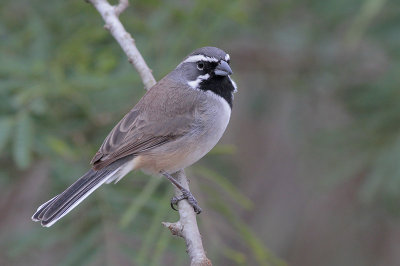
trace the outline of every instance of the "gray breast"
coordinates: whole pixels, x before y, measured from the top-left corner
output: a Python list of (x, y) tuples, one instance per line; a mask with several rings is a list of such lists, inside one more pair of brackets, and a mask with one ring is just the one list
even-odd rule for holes
[(188, 156), (186, 163), (190, 165), (200, 159), (214, 147), (223, 135), (230, 119), (231, 109), (229, 105), (224, 99), (210, 91), (201, 91), (202, 96), (195, 113), (196, 127), (189, 138), (188, 135), (188, 140), (191, 144), (192, 150)]
[(200, 159), (214, 147), (222, 136), (229, 122), (231, 110), (228, 103), (224, 99), (210, 91), (194, 90), (188, 87), (188, 91), (183, 92), (179, 95), (187, 94), (184, 101), (183, 98), (179, 105), (193, 104), (191, 111), (192, 118), (191, 129), (184, 135), (149, 152), (152, 169), (148, 168), (147, 171), (155, 172), (162, 170), (172, 173), (191, 165)]

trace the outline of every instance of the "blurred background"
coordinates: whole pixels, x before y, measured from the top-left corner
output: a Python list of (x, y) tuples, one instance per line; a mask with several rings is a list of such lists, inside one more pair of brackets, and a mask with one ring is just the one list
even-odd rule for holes
[[(135, 39), (138, 47), (157, 79), (169, 72), (191, 51), (202, 46), (218, 46), (231, 54), (233, 78), (238, 84), (230, 125), (220, 144), (200, 162), (186, 170), (192, 189), (204, 211), (198, 218), (206, 250), (214, 265), (400, 265), (400, 1), (371, 0), (239, 1), (190, 1), (130, 0), (130, 6), (121, 16), (122, 22)], [(189, 265), (184, 242), (161, 226), (161, 221), (175, 221), (179, 216), (168, 206), (174, 190), (169, 182), (137, 172), (129, 175), (116, 185), (103, 186), (71, 213), (51, 228), (42, 228), (29, 219), (40, 204), (62, 191), (85, 172), (93, 155), (111, 129), (145, 92), (139, 76), (129, 63), (117, 43), (103, 27), (103, 21), (92, 5), (79, 1), (2, 0), (0, 7), (0, 265)]]

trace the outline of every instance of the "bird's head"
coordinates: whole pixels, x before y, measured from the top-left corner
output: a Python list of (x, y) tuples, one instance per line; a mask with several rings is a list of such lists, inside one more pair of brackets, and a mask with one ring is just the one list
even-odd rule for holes
[(233, 73), (230, 66), (230, 55), (218, 48), (214, 47), (204, 47), (196, 50), (190, 54), (180, 63), (176, 69), (187, 84), (193, 89), (199, 89), (205, 91), (211, 91), (227, 100), (230, 105), (232, 104), (233, 94), (237, 89), (235, 82), (229, 77)]

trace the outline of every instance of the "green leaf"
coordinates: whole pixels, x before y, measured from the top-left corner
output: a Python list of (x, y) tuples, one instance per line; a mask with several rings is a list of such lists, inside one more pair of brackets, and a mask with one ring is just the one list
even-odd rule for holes
[(13, 125), (13, 121), (11, 118), (7, 117), (1, 117), (0, 120), (0, 151), (3, 149), (7, 142), (10, 137), (10, 135)]
[(237, 150), (235, 145), (224, 145), (218, 144), (220, 145), (216, 145), (208, 154), (209, 155), (233, 155), (236, 153), (236, 149)]
[(224, 247), (222, 250), (222, 253), (228, 258), (236, 263), (236, 265), (246, 265), (246, 257), (244, 253), (238, 251), (228, 247)]
[[(145, 265), (147, 260), (149, 260), (149, 256), (152, 252), (152, 244), (157, 242), (157, 237), (160, 231), (164, 229), (160, 226), (160, 222), (167, 214), (170, 209), (168, 205), (162, 204), (158, 204), (158, 205), (149, 228), (147, 231), (139, 252), (134, 257), (135, 261), (135, 265)], [(169, 201), (169, 195), (168, 190), (166, 190), (165, 194), (159, 201), (164, 203)]]
[(288, 265), (283, 261), (275, 256), (262, 242), (252, 230), (234, 213), (226, 206), (219, 202), (214, 202), (213, 204), (215, 208), (221, 212), (232, 224), (232, 225), (238, 233), (243, 241), (244, 241), (250, 250), (253, 256), (258, 263), (258, 265), (271, 266), (271, 265), (282, 266)]
[(382, 10), (387, 0), (368, 0), (364, 2), (359, 13), (355, 17), (353, 22), (350, 26), (346, 34), (346, 38), (345, 38), (348, 43), (354, 47), (361, 38), (368, 28), (368, 26), (373, 20)]
[(210, 169), (205, 167), (197, 166), (198, 167), (194, 167), (194, 171), (205, 178), (210, 180), (220, 186), (231, 198), (233, 200), (239, 204), (242, 207), (248, 210), (253, 208), (253, 202), (232, 184), (228, 179), (214, 171)]
[(169, 231), (168, 230), (164, 230), (161, 232), (161, 236), (158, 238), (156, 246), (154, 250), (154, 254), (152, 256), (152, 260), (150, 264), (151, 265), (155, 266), (159, 265), (162, 265), (161, 260), (162, 262), (162, 256), (167, 248), (169, 243), (171, 240), (172, 239)]
[(57, 153), (57, 154), (69, 159), (73, 159), (75, 157), (75, 153), (73, 149), (71, 149), (69, 145), (63, 140), (59, 138), (51, 136), (46, 139), (46, 141), (47, 143), (52, 150)]
[(31, 161), (31, 149), (32, 143), (33, 125), (31, 119), (26, 112), (22, 112), (18, 117), (16, 123), (15, 133), (13, 147), (13, 157), (16, 164), (18, 168), (23, 169), (28, 167)]
[(142, 191), (138, 196), (134, 198), (131, 204), (125, 212), (122, 217), (120, 221), (120, 226), (124, 228), (128, 226), (130, 222), (132, 222), (137, 214), (144, 205), (149, 199), (152, 195), (156, 188), (160, 185), (161, 181), (161, 178), (157, 177), (151, 177), (150, 181), (148, 182)]
[(87, 254), (90, 254), (93, 250), (94, 249), (99, 248), (95, 243), (96, 238), (98, 237), (99, 233), (100, 226), (95, 226), (80, 237), (79, 242), (75, 243), (75, 244), (72, 249), (70, 249), (68, 253), (62, 261), (61, 260), (60, 266), (77, 265), (83, 265), (78, 262), (86, 258)]

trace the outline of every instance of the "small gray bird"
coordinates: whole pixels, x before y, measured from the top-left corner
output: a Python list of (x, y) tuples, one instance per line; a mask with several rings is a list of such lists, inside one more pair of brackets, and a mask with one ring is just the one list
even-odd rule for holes
[(32, 217), (32, 221), (40, 221), (42, 226), (49, 227), (69, 212), (101, 185), (105, 183), (117, 182), (131, 171), (139, 169), (147, 173), (155, 175), (163, 175), (182, 191), (182, 195), (171, 199), (172, 208), (179, 200), (187, 199), (197, 213), (201, 212), (197, 202), (190, 192), (181, 186), (171, 175), (176, 172), (193, 164), (210, 151), (217, 143), (223, 134), (229, 122), (233, 98), (233, 93), (237, 90), (235, 82), (231, 79), (230, 56), (221, 49), (214, 47), (203, 47), (190, 54), (172, 71), (151, 88), (140, 100), (136, 105), (113, 129), (106, 138), (91, 162), (92, 168), (84, 175), (63, 192), (40, 206)]

